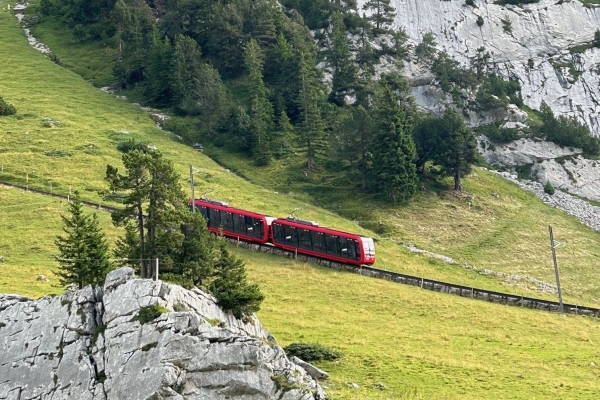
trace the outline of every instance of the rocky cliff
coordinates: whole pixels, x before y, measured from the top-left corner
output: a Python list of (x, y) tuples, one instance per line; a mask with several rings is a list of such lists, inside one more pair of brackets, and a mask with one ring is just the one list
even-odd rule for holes
[[(474, 0), (475, 7), (467, 6), (464, 0), (391, 0), (396, 10), (395, 26), (405, 29), (412, 44), (419, 44), (426, 33), (431, 32), (435, 37), (438, 49), (446, 52), (465, 65), (475, 56), (478, 48), (483, 46), (492, 56), (492, 62), (497, 71), (506, 76), (518, 77), (521, 83), (524, 103), (532, 108), (538, 109), (542, 100), (546, 101), (557, 115), (575, 116), (589, 126), (596, 135), (600, 135), (600, 49), (591, 47), (595, 31), (600, 28), (600, 7), (586, 6), (578, 0), (541, 0), (537, 3), (518, 5), (498, 5), (496, 0)], [(435, 102), (435, 97), (427, 99), (430, 77), (426, 71), (409, 62), (407, 70), (414, 85), (418, 100), (422, 103)], [(511, 32), (505, 31), (502, 20), (510, 21), (512, 28)], [(479, 16), (484, 22), (481, 28), (476, 22)], [(367, 1), (359, 0), (359, 6), (363, 5)]]
[(219, 309), (213, 297), (197, 289), (187, 290), (175, 285), (134, 278), (132, 269), (122, 268), (109, 273), (103, 288), (89, 287), (57, 297), (46, 297), (36, 301), (14, 295), (0, 295), (0, 399), (53, 399), (132, 399), (283, 399), (324, 399), (325, 395), (319, 385), (299, 366), (289, 361), (282, 350), (255, 317), (239, 320)]

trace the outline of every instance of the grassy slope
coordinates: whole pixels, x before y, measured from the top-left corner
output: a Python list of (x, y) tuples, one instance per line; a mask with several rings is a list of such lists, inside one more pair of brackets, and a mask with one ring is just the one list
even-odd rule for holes
[[(52, 257), (56, 252), (54, 241), (56, 235), (62, 234), (61, 230), (62, 222), (60, 218), (60, 213), (66, 213), (66, 202), (48, 197), (5, 187), (0, 184), (0, 233), (0, 255), (4, 256), (4, 261), (0, 263), (0, 293), (16, 293), (33, 297), (39, 297), (50, 293), (57, 294), (63, 291), (53, 273), (57, 265)], [(104, 230), (110, 243), (113, 243), (120, 231), (112, 227), (109, 213), (104, 212), (97, 212), (100, 224)], [(45, 275), (50, 281), (36, 281), (39, 274)], [(95, 212), (91, 209), (85, 208), (86, 213)]]
[[(257, 199), (256, 188), (222, 172), (212, 161), (167, 143), (156, 144), (162, 149), (178, 149), (170, 154), (203, 160), (195, 163), (203, 166), (208, 172), (199, 187), (216, 189), (215, 196), (229, 201), (234, 205), (263, 211), (275, 215), (284, 215), (297, 206), (303, 207), (301, 217), (319, 220), (322, 224), (373, 235), (373, 231), (361, 230), (356, 225), (335, 217), (334, 212), (382, 234), (378, 246), (378, 267), (443, 280), (519, 293), (537, 288), (523, 279), (515, 288), (500, 284), (501, 279), (484, 278), (459, 266), (450, 266), (437, 262), (425, 263), (418, 261), (396, 245), (386, 241), (413, 243), (422, 248), (451, 256), (460, 262), (504, 273), (528, 276), (547, 282), (553, 282), (553, 271), (548, 247), (547, 224), (554, 224), (556, 239), (569, 242), (558, 253), (566, 300), (574, 302), (595, 305), (594, 299), (600, 298), (600, 288), (593, 284), (600, 276), (594, 267), (600, 260), (598, 249), (600, 235), (581, 225), (576, 219), (544, 205), (530, 193), (524, 192), (502, 178), (481, 170), (464, 182), (467, 195), (458, 197), (448, 194), (443, 186), (431, 186), (404, 207), (391, 207), (378, 201), (369, 195), (357, 194), (353, 187), (348, 190), (333, 189), (330, 182), (332, 177), (305, 178), (300, 163), (278, 163), (266, 168), (257, 168), (238, 154), (208, 147), (207, 152), (231, 168), (263, 187), (280, 193), (276, 195), (266, 190), (262, 192), (273, 199)], [(43, 23), (35, 26), (34, 30), (53, 50), (61, 59), (65, 58), (79, 70), (84, 70), (86, 65), (97, 71), (102, 59), (95, 46), (87, 57), (81, 57), (86, 46), (71, 44), (72, 40), (56, 21), (48, 19)], [(155, 129), (138, 123), (136, 129), (130, 131), (156, 142)], [(92, 122), (105, 130), (119, 130), (127, 123), (107, 124), (96, 120)], [(109, 102), (113, 107), (109, 114), (114, 121), (114, 99)], [(328, 213), (307, 203), (326, 208), (333, 213)], [(180, 171), (185, 174), (185, 164), (180, 162)], [(301, 180), (309, 180), (304, 183), (289, 183)], [(93, 187), (101, 187), (103, 183), (99, 182)], [(244, 190), (231, 190), (237, 187)]]
[[(267, 255), (235, 250), (247, 262), (250, 278), (260, 284), (267, 297), (259, 318), (285, 345), (293, 341), (315, 341), (340, 348), (347, 356), (339, 363), (321, 364), (333, 374), (328, 391), (337, 399), (446, 398), (593, 398), (599, 389), (597, 369), (590, 366), (590, 361), (599, 362), (597, 321), (579, 317), (568, 317), (478, 302), (314, 267)], [(73, 74), (57, 67), (29, 48), (12, 18), (0, 12), (0, 56), (7, 68), (0, 69), (0, 92), (16, 104), (22, 115), (32, 113), (29, 117), (0, 119), (0, 163), (15, 170), (28, 166), (41, 171), (32, 180), (51, 177), (62, 191), (70, 184), (76, 187), (102, 187), (103, 164), (118, 162), (118, 154), (106, 131), (126, 129), (150, 140), (176, 161), (183, 174), (189, 161), (208, 172), (201, 179), (201, 186), (216, 188), (218, 195), (237, 205), (281, 215), (297, 206), (304, 206), (304, 216), (319, 219), (329, 225), (370, 233), (333, 214), (294, 199), (303, 196), (271, 195), (270, 191), (253, 186), (226, 172), (205, 157), (175, 144), (154, 128), (151, 121), (132, 106), (94, 90)], [(8, 190), (0, 192), (2, 224), (9, 220), (13, 234), (0, 236), (0, 245), (10, 253), (0, 271), (0, 279), (30, 265), (34, 268), (26, 276), (45, 271), (35, 267), (37, 257), (45, 261), (52, 252), (51, 238), (59, 232), (57, 213), (61, 204), (37, 196)], [(380, 265), (490, 287), (501, 287), (496, 281), (456, 268), (428, 262), (408, 254), (389, 242), (379, 242)], [(506, 197), (516, 196), (511, 202), (517, 210), (527, 206), (518, 204), (521, 196), (549, 215), (569, 221), (522, 192), (517, 196), (513, 187), (506, 188), (501, 186), (493, 189)], [(30, 288), (32, 281), (0, 280), (0, 292), (13, 284), (16, 290), (34, 295), (45, 290)], [(55, 159), (42, 155), (48, 145), (72, 151), (73, 157)], [(51, 112), (51, 117), (67, 121), (61, 128), (40, 128), (40, 119)], [(90, 155), (76, 150), (80, 142), (94, 142), (101, 155)], [(464, 199), (447, 199), (449, 210), (464, 210)], [(35, 242), (36, 256), (28, 256), (27, 246)], [(35, 204), (39, 209), (33, 225), (30, 211)], [(344, 384), (349, 381), (359, 383), (360, 389), (350, 389)], [(381, 391), (371, 387), (381, 381), (388, 389)], [(19, 70), (19, 76), (12, 75), (8, 86), (8, 70)], [(98, 199), (94, 191), (86, 191), (88, 198)], [(34, 136), (24, 137), (24, 131), (36, 132)], [(11, 264), (23, 256), (21, 264)]]
[[(575, 317), (562, 317), (558, 315), (489, 304), (421, 290), (297, 263), (290, 260), (274, 260), (264, 255), (252, 257), (247, 264), (251, 278), (259, 283), (268, 296), (258, 317), (284, 345), (298, 341), (317, 342), (340, 349), (347, 355), (338, 363), (320, 363), (334, 378), (327, 384), (336, 399), (390, 399), (403, 398), (466, 399), (533, 399), (552, 398), (577, 399), (594, 398), (598, 390), (600, 371), (589, 363), (597, 363), (599, 334), (597, 320)], [(372, 388), (380, 381), (389, 389), (381, 391)], [(361, 388), (357, 390), (348, 387), (345, 382), (356, 382)], [(243, 257), (248, 252), (240, 249), (239, 254)]]

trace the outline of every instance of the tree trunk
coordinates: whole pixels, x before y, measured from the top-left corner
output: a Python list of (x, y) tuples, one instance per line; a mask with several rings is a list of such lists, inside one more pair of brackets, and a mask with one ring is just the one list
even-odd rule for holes
[(462, 192), (461, 178), (460, 171), (461, 170), (457, 169), (454, 176), (455, 190), (459, 192)]
[(142, 203), (138, 202), (137, 206), (138, 212), (138, 225), (139, 229), (140, 247), (140, 268), (141, 278), (145, 278), (146, 276), (145, 264), (144, 260), (145, 250), (144, 225)]

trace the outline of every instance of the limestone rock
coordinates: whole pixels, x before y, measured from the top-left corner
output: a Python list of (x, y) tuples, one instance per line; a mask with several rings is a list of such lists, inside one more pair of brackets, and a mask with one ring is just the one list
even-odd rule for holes
[[(121, 268), (108, 274), (104, 288), (89, 287), (57, 297), (46, 297), (36, 301), (15, 295), (0, 295), (0, 399), (46, 398), (55, 400), (64, 399), (201, 399), (324, 399), (325, 395), (318, 383), (301, 367), (289, 361), (280, 347), (268, 345), (273, 339), (255, 317), (243, 321), (223, 312), (213, 297), (197, 289), (189, 290), (159, 281), (136, 279), (131, 268)], [(170, 310), (152, 321), (142, 323), (137, 317), (141, 308), (157, 305)]]
[(319, 380), (324, 379), (328, 379), (330, 374), (309, 363), (304, 361), (294, 355), (291, 359), (293, 363), (301, 367), (306, 371), (308, 375), (315, 379)]

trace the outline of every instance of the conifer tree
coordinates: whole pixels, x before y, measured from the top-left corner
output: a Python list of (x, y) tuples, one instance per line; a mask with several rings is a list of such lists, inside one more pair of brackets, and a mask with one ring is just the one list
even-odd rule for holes
[(345, 97), (353, 94), (356, 84), (356, 77), (357, 71), (350, 49), (350, 42), (346, 33), (346, 27), (343, 20), (341, 12), (335, 11), (331, 18), (331, 35), (330, 40), (331, 46), (328, 57), (332, 70), (333, 75), (332, 82), (332, 89), (329, 100), (338, 105), (345, 105)]
[(203, 287), (214, 272), (214, 264), (217, 257), (215, 240), (207, 229), (205, 220), (200, 213), (191, 213), (185, 216), (185, 222), (182, 227), (184, 238), (180, 247), (177, 258), (178, 266), (175, 271), (198, 287)]
[(167, 107), (171, 105), (173, 96), (173, 92), (171, 88), (172, 59), (173, 53), (172, 47), (168, 38), (161, 39), (158, 30), (155, 25), (152, 34), (152, 41), (146, 64), (145, 73), (146, 78), (143, 91), (144, 95), (152, 105), (159, 107)]
[(210, 292), (217, 298), (219, 306), (225, 311), (230, 311), (237, 318), (252, 314), (260, 309), (260, 304), (264, 298), (257, 284), (248, 284), (243, 261), (238, 258), (227, 250), (225, 242), (221, 240), (219, 250), (221, 255), (215, 263), (215, 268), (212, 282), (209, 287)]
[(398, 100), (387, 83), (384, 84), (377, 96), (375, 109), (376, 117), (376, 129), (373, 144), (373, 174), (376, 187), (394, 202), (412, 197), (416, 193), (417, 179), (415, 162), (416, 156), (415, 145), (410, 134), (412, 129), (411, 112), (399, 104)]
[(395, 8), (390, 4), (392, 0), (368, 0), (363, 6), (363, 10), (368, 10), (372, 13), (368, 19), (373, 26), (372, 32), (375, 37), (387, 32), (395, 18)]
[(434, 162), (442, 167), (443, 171), (454, 178), (454, 189), (458, 191), (462, 191), (461, 178), (471, 171), (471, 165), (478, 161), (477, 153), (476, 140), (472, 131), (466, 127), (463, 119), (459, 113), (453, 108), (447, 108), (439, 125), (441, 143), (440, 147), (433, 156)]
[(246, 46), (244, 54), (245, 58), (245, 63), (248, 74), (248, 80), (250, 85), (251, 103), (249, 113), (251, 119), (250, 134), (250, 143), (252, 154), (257, 165), (266, 165), (270, 163), (271, 159), (270, 141), (273, 128), (274, 113), (272, 105), (269, 100), (269, 94), (268, 90), (264, 84), (262, 71), (263, 63), (262, 52), (257, 42), (253, 38)]
[(227, 94), (218, 71), (202, 60), (200, 47), (195, 40), (187, 36), (179, 35), (175, 40), (173, 56), (173, 63), (172, 90), (175, 103), (181, 110), (188, 114), (202, 116), (207, 130), (215, 125), (225, 114)]
[(60, 215), (64, 225), (63, 230), (66, 236), (57, 236), (55, 243), (61, 255), (55, 257), (61, 266), (57, 274), (62, 285), (75, 284), (81, 289), (88, 284), (99, 285), (103, 283), (106, 275), (110, 269), (109, 250), (107, 242), (103, 233), (99, 227), (96, 214), (86, 215), (83, 211), (78, 191), (76, 191), (68, 208), (68, 216)]

